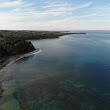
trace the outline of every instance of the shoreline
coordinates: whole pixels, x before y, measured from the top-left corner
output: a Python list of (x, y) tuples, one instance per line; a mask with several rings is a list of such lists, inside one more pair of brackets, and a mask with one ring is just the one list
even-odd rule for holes
[(1, 64), (0, 65), (0, 70), (3, 70), (1, 69), (16, 62), (21, 59), (32, 55), (41, 51), (42, 50), (38, 49), (36, 50), (35, 50), (31, 52), (26, 53), (18, 55), (7, 57), (5, 61)]
[(4, 37), (7, 37), (12, 38), (13, 35), (15, 38), (21, 38), (21, 36), (24, 36), (22, 38), (24, 38), (26, 40), (35, 40), (46, 39), (50, 39), (59, 38), (61, 36), (72, 34), (87, 34), (84, 32), (79, 32), (81, 31), (77, 32), (65, 31), (31, 31), (27, 30), (29, 31), (21, 30), (22, 31), (18, 30), (15, 31), (11, 30), (0, 30), (0, 35)]
[[(30, 56), (38, 53), (42, 51), (43, 50), (38, 49), (34, 50), (34, 51), (22, 54), (11, 56), (5, 58), (4, 57), (3, 62), (0, 63), (0, 71), (7, 66), (8, 66), (16, 62), (21, 59), (26, 58), (24, 57), (29, 57)], [(4, 82), (2, 80), (4, 76), (3, 77), (0, 73), (0, 100), (3, 96), (2, 97), (4, 90), (2, 83)], [(61, 35), (57, 35), (57, 37), (49, 38), (51, 37), (47, 38), (42, 38), (45, 39), (51, 39), (56, 38), (54, 39), (59, 38), (62, 36), (73, 34), (87, 34), (85, 33), (62, 33)], [(31, 38), (31, 40), (32, 40), (32, 39)], [(36, 38), (36, 40), (37, 40), (37, 39)], [(4, 59), (5, 59), (6, 60), (4, 60)], [(1, 61), (2, 61), (2, 60), (1, 60)]]
[[(30, 52), (18, 55), (8, 57), (6, 60), (6, 61), (3, 62), (3, 64), (0, 64), (0, 71), (4, 68), (18, 61), (19, 60), (30, 56), (41, 52), (43, 50), (37, 49), (34, 51)], [(3, 83), (2, 78), (5, 77), (0, 74), (0, 100), (2, 97), (2, 95), (4, 91), (2, 84)]]
[[(14, 63), (23, 58), (28, 57), (32, 55), (36, 54), (42, 51), (41, 49), (37, 49), (31, 52), (26, 53), (18, 55), (12, 56), (7, 57), (6, 60), (2, 61), (4, 62), (0, 64), (0, 71), (7, 66), (8, 66)], [(3, 83), (2, 78), (5, 77), (0, 74), (0, 99), (1, 99), (4, 91), (2, 83)], [(63, 35), (58, 35), (57, 38), (61, 38), (59, 37), (72, 34), (74, 33), (68, 33), (67, 35), (67, 33)], [(47, 38), (50, 39), (51, 39), (51, 38)], [(55, 38), (56, 40), (56, 37)], [(52, 38), (52, 39), (53, 39), (54, 38)]]
[(9, 62), (6, 66), (10, 65), (18, 61), (19, 60), (30, 56), (41, 52), (40, 48), (39, 50), (38, 48), (37, 50), (27, 53), (15, 56), (14, 62), (13, 59)]
[[(8, 66), (14, 63), (23, 58), (28, 57), (37, 53), (41, 52), (43, 50), (37, 49), (31, 52), (26, 53), (18, 55), (7, 57), (6, 60), (3, 61), (0, 65), (0, 71), (7, 66)], [(2, 83), (3, 83), (2, 78), (3, 80), (4, 75), (3, 77), (0, 73), (0, 99), (1, 99), (4, 91)], [(57, 38), (59, 38), (59, 37), (72, 34), (73, 33), (68, 33), (67, 35), (67, 33), (63, 35), (58, 35)], [(49, 37), (48, 39), (50, 39)], [(56, 37), (55, 36), (55, 38), (56, 38)]]

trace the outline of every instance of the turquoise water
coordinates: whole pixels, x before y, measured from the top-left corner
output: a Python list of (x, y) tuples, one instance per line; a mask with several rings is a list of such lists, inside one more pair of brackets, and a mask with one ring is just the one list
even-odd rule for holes
[[(46, 105), (42, 107), (38, 105), (39, 106), (39, 110), (74, 110), (72, 109), (79, 110), (109, 110), (110, 108), (110, 31), (87, 31), (87, 35), (69, 35), (61, 37), (58, 39), (48, 39), (44, 40), (32, 41), (32, 42), (36, 48), (41, 48), (42, 52), (20, 60), (14, 64), (9, 67), (10, 70), (12, 74), (8, 81), (8, 83), (13, 83), (17, 86), (16, 87), (15, 91), (18, 91), (23, 90), (24, 87), (29, 87), (35, 90), (36, 92), (37, 90), (38, 83), (40, 88), (41, 86), (41, 91), (42, 89), (42, 84), (46, 83), (47, 84), (43, 88), (46, 86), (46, 92), (52, 86), (57, 92), (62, 96), (57, 95), (51, 90), (47, 93), (46, 94), (51, 94), (57, 98), (52, 99), (50, 100), (49, 98), (49, 103), (48, 102), (48, 100), (42, 102), (41, 104), (45, 103), (49, 104)], [(34, 104), (39, 102), (40, 104), (39, 100), (44, 100), (45, 98), (45, 94), (44, 95), (44, 99), (40, 98), (37, 98), (37, 94), (34, 98), (31, 94), (34, 94), (34, 91), (27, 90), (26, 93), (32, 98), (28, 100), (38, 100)], [(55, 109), (56, 106), (54, 105), (56, 102), (62, 106), (57, 106), (57, 109)], [(36, 87), (32, 88), (32, 86), (36, 86)], [(61, 100), (61, 96), (64, 97)], [(47, 107), (49, 105), (50, 109)], [(53, 85), (54, 82), (56, 84), (54, 85)], [(65, 104), (67, 104), (66, 106), (65, 108)], [(52, 84), (51, 86), (50, 83), (52, 83)], [(9, 70), (6, 71), (9, 72)], [(52, 80), (54, 81), (49, 81)], [(6, 83), (8, 86), (7, 82)], [(48, 97), (47, 95), (46, 98)], [(77, 107), (80, 106), (79, 108)], [(36, 110), (37, 106), (35, 109)]]

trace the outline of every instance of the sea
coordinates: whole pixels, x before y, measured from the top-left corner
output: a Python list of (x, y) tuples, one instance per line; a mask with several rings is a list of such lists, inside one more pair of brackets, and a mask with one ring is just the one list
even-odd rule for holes
[[(80, 32), (84, 32), (87, 34), (74, 34), (62, 36), (60, 38), (56, 39), (33, 40), (31, 41), (35, 47), (41, 50), (41, 51), (28, 57), (22, 59), (18, 61), (13, 64), (8, 66), (1, 71), (5, 77), (4, 79), (3, 86), (6, 89), (0, 102), (0, 110), (39, 110), (110, 110), (110, 31), (100, 30), (102, 31), (77, 31)], [(19, 97), (15, 98), (14, 95), (15, 92)], [(20, 99), (23, 98), (23, 100)]]

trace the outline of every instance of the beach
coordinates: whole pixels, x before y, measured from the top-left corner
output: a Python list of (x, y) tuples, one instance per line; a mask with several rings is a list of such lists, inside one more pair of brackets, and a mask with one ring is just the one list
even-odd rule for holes
[[(29, 57), (30, 56), (41, 52), (43, 50), (37, 49), (36, 50), (28, 53), (18, 55), (7, 57), (5, 61), (4, 62), (0, 64), (0, 71), (2, 71), (2, 69), (14, 63), (23, 58)], [(1, 72), (0, 75), (0, 98), (1, 98), (4, 91), (2, 84), (5, 78), (4, 77), (3, 72)]]

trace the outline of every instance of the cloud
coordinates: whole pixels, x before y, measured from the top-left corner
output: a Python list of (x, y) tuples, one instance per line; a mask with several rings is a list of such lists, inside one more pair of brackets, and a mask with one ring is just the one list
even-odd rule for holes
[[(110, 21), (104, 22), (105, 18), (110, 18), (108, 11), (110, 12), (108, 9), (110, 8), (108, 4), (107, 8), (105, 5), (103, 10), (102, 8), (101, 10), (101, 6), (94, 6), (94, 2), (87, 2), (75, 3), (71, 0), (71, 2), (70, 2), (66, 0), (58, 1), (59, 0), (53, 1), (49, 0), (47, 1), (43, 0), (36, 3), (37, 2), (32, 2), (28, 0), (2, 0), (0, 3), (0, 29), (21, 29), (26, 30), (24, 29), (33, 30), (61, 30), (88, 29), (87, 27), (96, 29), (98, 28), (102, 29), (103, 28), (108, 29), (108, 23), (110, 23)], [(105, 8), (106, 10), (106, 12), (104, 12), (104, 10)]]
[[(110, 17), (109, 14), (104, 14), (94, 13), (90, 13), (92, 14), (83, 15), (71, 17), (71, 19), (74, 18), (79, 19), (83, 19), (88, 20), (84, 18), (90, 18), (90, 16), (93, 20), (93, 16), (96, 20), (97, 17), (102, 17), (100, 18), (104, 17), (108, 17), (106, 16)], [(100, 19), (99, 18), (99, 20), (100, 20)]]
[(66, 16), (71, 15), (73, 10), (75, 10), (88, 7), (89, 6), (93, 3), (90, 2), (82, 5), (76, 6), (75, 5), (73, 9), (73, 5), (67, 2), (62, 1), (64, 2), (59, 1), (61, 2), (57, 1), (53, 2), (48, 1), (44, 2), (44, 5), (43, 6), (39, 6), (40, 7), (40, 11), (39, 8), (36, 7), (39, 7), (33, 3), (31, 3), (27, 1), (21, 0), (16, 0), (12, 1), (12, 0), (11, 1), (7, 0), (8, 1), (2, 2), (1, 1), (0, 8), (7, 8), (11, 7), (11, 10), (9, 10), (6, 12), (3, 13), (5, 14), (3, 15), (8, 14), (9, 17), (9, 15), (13, 16), (8, 18), (10, 18), (14, 17), (15, 19), (15, 16), (21, 19), (21, 18), (30, 19), (28, 18), (32, 19), (43, 18), (43, 17), (45, 18), (57, 16), (61, 17), (62, 16)]
[[(107, 26), (105, 23), (109, 23), (110, 23), (110, 21), (107, 21), (105, 22), (105, 20), (81, 20), (80, 21), (74, 20), (76, 21), (69, 19), (65, 19), (63, 20), (56, 20), (45, 22), (30, 22), (26, 23), (22, 22), (14, 22), (16, 23), (8, 22), (9, 21), (5, 22), (8, 24), (6, 25), (1, 25), (1, 22), (0, 23), (1, 26), (0, 29), (3, 28), (1, 29), (5, 29), (7, 28), (9, 30), (87, 30), (91, 29), (96, 30), (108, 30), (110, 29), (108, 24)], [(102, 23), (102, 24), (100, 23), (101, 21)], [(86, 21), (86, 25), (85, 23)], [(102, 25), (103, 23), (103, 27)]]
[(18, 6), (22, 5), (22, 2), (20, 1), (9, 1), (7, 2), (1, 2), (0, 4), (0, 8), (7, 8), (15, 6), (13, 7)]
[(76, 10), (89, 7), (94, 3), (91, 2), (89, 2), (78, 6), (74, 6), (73, 10)]
[(55, 3), (57, 2), (53, 3), (49, 3), (45, 2), (47, 5), (43, 7), (46, 8), (51, 8), (55, 7), (53, 8), (58, 7), (71, 7), (72, 5), (73, 4), (65, 3)]
[[(67, 5), (70, 6), (70, 4), (57, 4), (58, 8), (56, 8), (56, 4), (51, 8), (45, 8), (49, 5), (46, 4), (42, 6), (38, 6), (37, 4), (31, 3), (27, 1), (19, 0), (14, 1), (16, 0), (12, 1), (7, 1), (3, 2), (0, 4), (0, 8), (12, 8), (6, 12), (1, 13), (0, 14), (3, 15), (2, 18), (0, 18), (1, 19), (3, 20), (3, 18), (5, 18), (4, 21), (7, 17), (6, 16), (7, 14), (8, 18), (12, 18), (13, 21), (13, 18), (17, 18), (17, 21), (19, 17), (21, 21), (21, 18), (24, 18), (22, 19), (23, 21), (25, 17), (25, 22), (28, 19), (35, 20), (36, 17), (36, 19), (40, 18), (44, 18), (44, 19), (49, 17), (53, 18), (51, 17), (58, 16), (64, 16), (68, 15), (70, 10), (72, 10), (71, 7), (66, 8), (68, 7), (66, 7)], [(4, 13), (4, 15), (2, 14)]]

